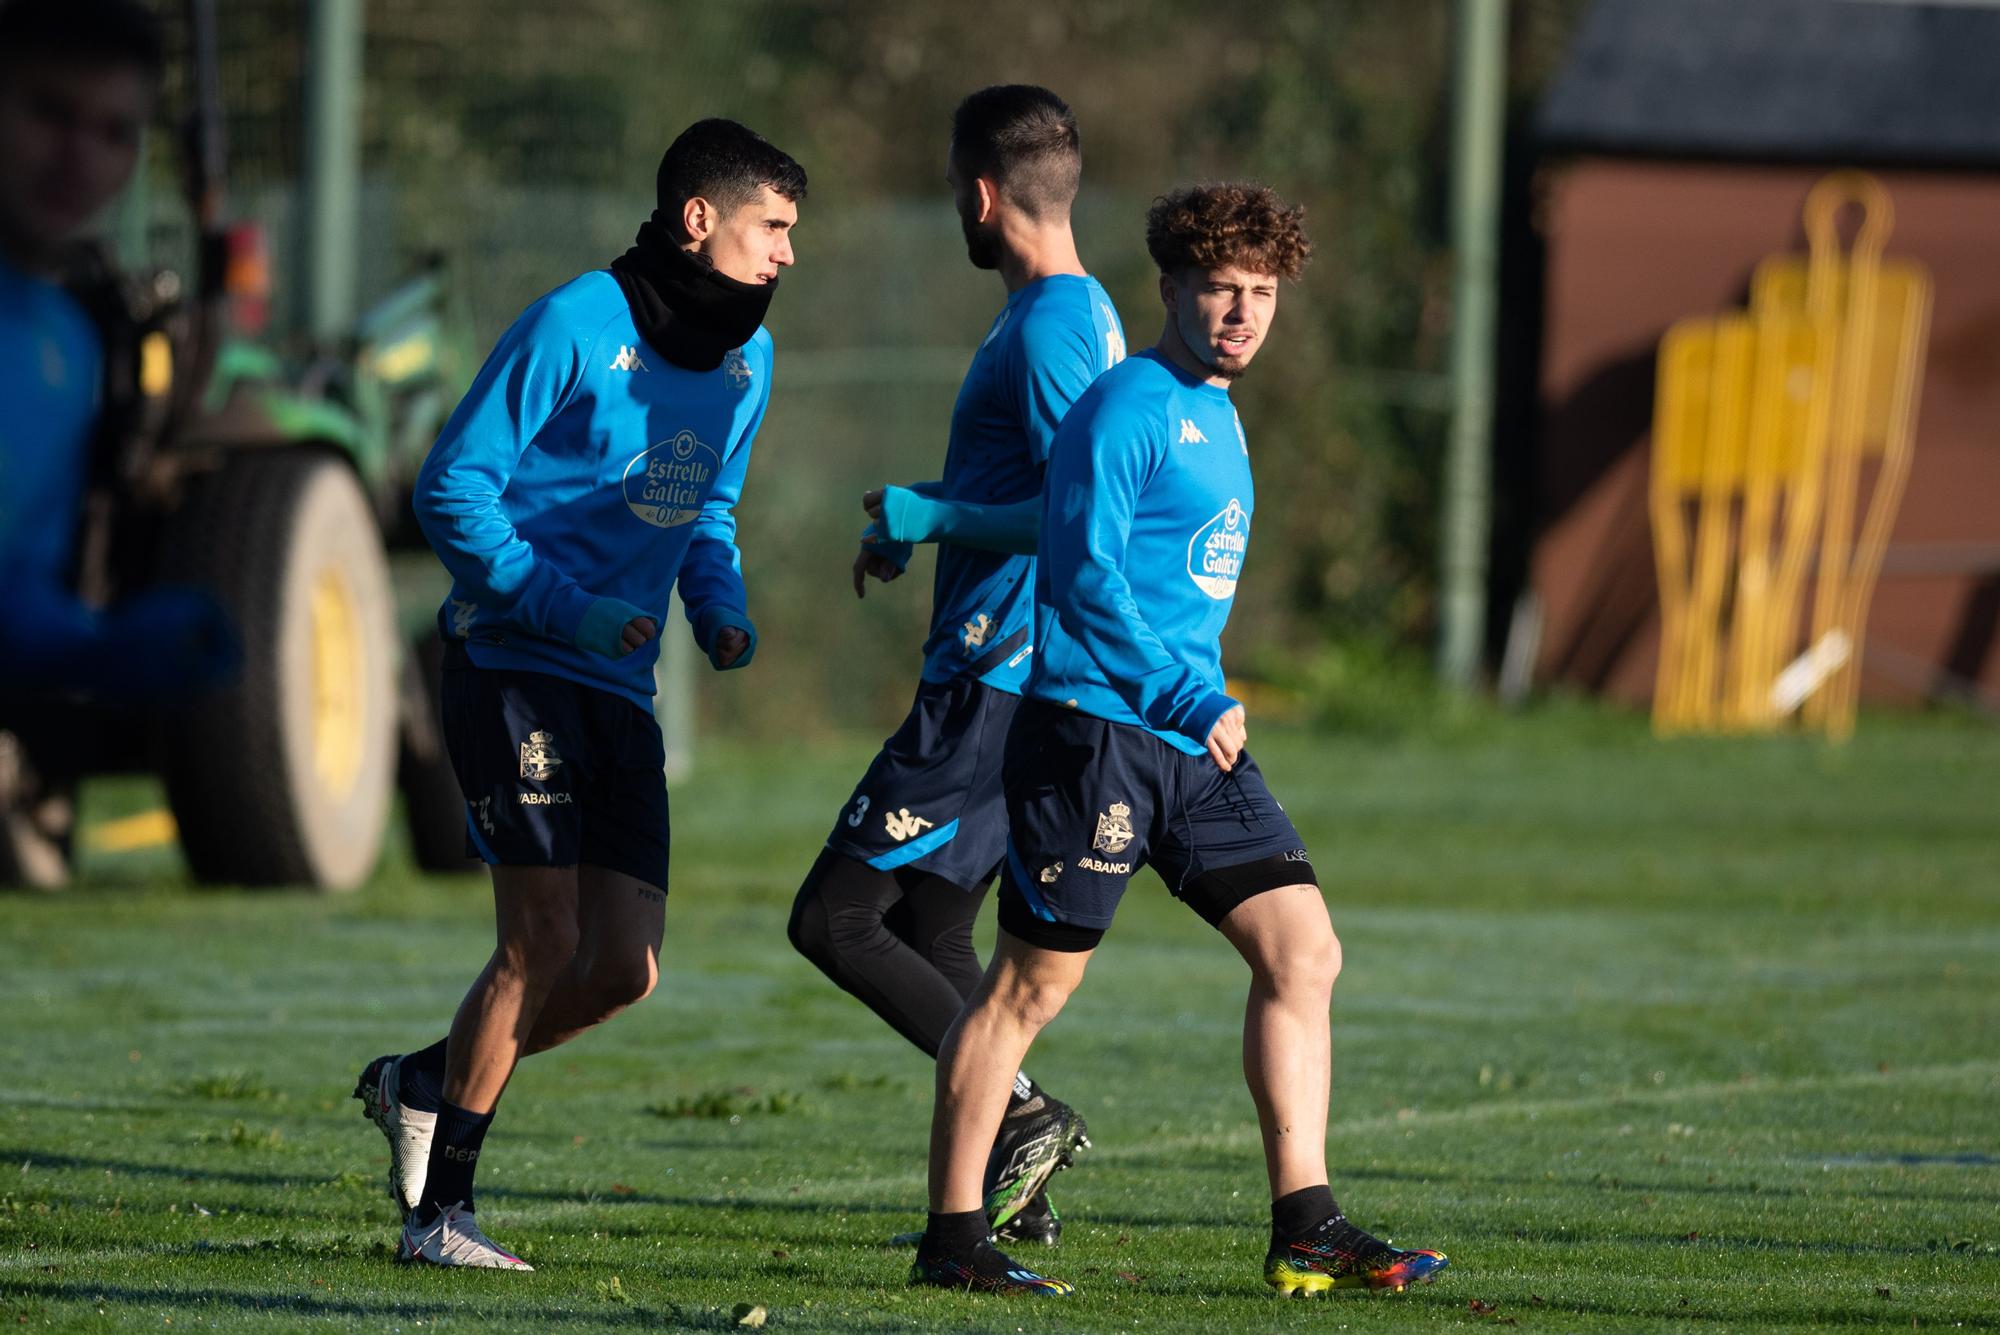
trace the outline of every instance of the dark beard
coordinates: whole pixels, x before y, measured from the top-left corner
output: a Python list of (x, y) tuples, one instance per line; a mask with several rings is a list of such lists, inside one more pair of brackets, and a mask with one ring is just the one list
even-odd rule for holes
[(975, 222), (961, 214), (960, 219), (970, 263), (977, 269), (990, 271), (999, 268), (999, 246), (994, 238), (980, 230)]

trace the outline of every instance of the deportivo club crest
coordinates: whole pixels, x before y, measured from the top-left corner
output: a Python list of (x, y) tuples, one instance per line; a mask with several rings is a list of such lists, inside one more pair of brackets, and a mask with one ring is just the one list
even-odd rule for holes
[(721, 369), (731, 387), (738, 390), (747, 389), (752, 381), (752, 371), (740, 348), (735, 349), (726, 354)]
[(522, 778), (539, 782), (548, 780), (563, 762), (554, 746), (552, 733), (545, 731), (534, 731), (520, 747), (520, 774)]
[(1134, 839), (1134, 830), (1130, 820), (1131, 808), (1122, 802), (1113, 802), (1105, 813), (1100, 813), (1093, 842), (1093, 849), (1112, 855), (1122, 853)]

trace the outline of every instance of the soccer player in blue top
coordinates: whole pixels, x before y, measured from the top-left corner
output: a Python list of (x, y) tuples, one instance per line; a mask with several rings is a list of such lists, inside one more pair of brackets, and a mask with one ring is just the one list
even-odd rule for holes
[(668, 883), (668, 812), (661, 737), (651, 709), (657, 635), (676, 582), (698, 645), (718, 671), (748, 666), (756, 645), (731, 517), (772, 388), (773, 348), (762, 321), (784, 267), (807, 178), (794, 160), (739, 123), (712, 118), (689, 127), (666, 151), (657, 176), (658, 207), (627, 254), (537, 300), (501, 338), (432, 449), (414, 489), (417, 518), (455, 583), (438, 619), (447, 647), (443, 729), (467, 807), (468, 852), (491, 864), (499, 944), (442, 1039), (420, 1051), (370, 1062), (355, 1092), (391, 1143), (391, 1190), (406, 1213), (399, 1258), (449, 1266), (531, 1269), (485, 1236), (474, 1220), (472, 1176), (497, 1101), (519, 1059), (567, 1041), (648, 995), (656, 982)]
[[(9, 819), (22, 822), (0, 845), (18, 852), (58, 850), (68, 834), (71, 753), (87, 712), (214, 686), (233, 671), (240, 657), (234, 630), (218, 603), (198, 590), (157, 587), (126, 594), (106, 607), (80, 597), (76, 574), (93, 445), (104, 406), (102, 336), (85, 310), (61, 285), (73, 246), (131, 178), (162, 73), (162, 37), (152, 13), (132, 0), (7, 0), (0, 4), (0, 407), (0, 727), (28, 744)], [(12, 873), (53, 881), (63, 873), (59, 854), (45, 867), (0, 867), (0, 879)]]
[[(953, 410), (942, 480), (869, 492), (863, 501), (872, 519), (852, 572), (858, 596), (867, 577), (894, 579), (917, 541), (937, 543), (933, 612), (920, 683), (909, 714), (855, 787), (795, 902), (789, 938), (821, 970), (932, 1057), (981, 973), (971, 937), (973, 921), (1005, 848), (1005, 815), (1000, 784), (1002, 746), (1036, 647), (1032, 631), (1034, 560), (1043, 470), (1057, 426), (1089, 383), (1124, 356), (1123, 332), (1109, 296), (1082, 268), (1069, 225), (1081, 168), (1079, 132), (1070, 107), (1045, 88), (1009, 84), (982, 89), (965, 98), (954, 114), (946, 170), (974, 266), (998, 272), (1009, 294), (974, 357)], [(1088, 1141), (1081, 1117), (1017, 1072), (984, 1177), (986, 1217), (1004, 1238), (1055, 1242), (1061, 1226), (1042, 1189), (1049, 1175)]]
[(1311, 252), (1301, 215), (1262, 186), (1218, 185), (1181, 190), (1155, 203), (1146, 230), (1167, 318), (1158, 344), (1102, 376), (1065, 418), (1051, 454), (1036, 578), (1036, 663), (1008, 739), (1003, 771), (1011, 830), (1002, 875), (999, 942), (992, 963), (940, 1051), (930, 1163), (931, 1212), (911, 1282), (997, 1291), (1067, 1294), (1072, 1286), (1019, 1267), (988, 1241), (980, 1198), (985, 1152), (1032, 1039), (1073, 993), (1134, 871), (1150, 862), (1171, 891), (1221, 932), (1249, 965), (1252, 977), (1244, 1030), (1244, 1067), (1260, 1119), (1273, 1203), (1266, 1282), (1289, 1296), (1343, 1287), (1399, 1288), (1432, 1278), (1446, 1263), (1437, 1252), (1396, 1250), (1347, 1221), (1331, 1194), (1324, 1146), (1330, 1082), (1329, 999), (1342, 957), (1305, 847), (1247, 751), (1244, 708), (1227, 694), (1218, 644), (1244, 562), (1255, 508), (1248, 445), (1228, 391), (1267, 337), (1281, 279), (1297, 279)]

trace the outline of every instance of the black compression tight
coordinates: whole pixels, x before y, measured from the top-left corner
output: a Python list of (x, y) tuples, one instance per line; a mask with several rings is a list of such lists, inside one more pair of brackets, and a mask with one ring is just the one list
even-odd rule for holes
[(911, 870), (881, 871), (827, 848), (822, 851), (796, 897), (787, 933), (794, 947), (839, 986), (866, 1004), (891, 1026), (934, 1059), (964, 1000), (970, 996), (983, 973), (972, 942), (972, 926), (986, 891), (984, 882), (972, 892), (934, 875)]

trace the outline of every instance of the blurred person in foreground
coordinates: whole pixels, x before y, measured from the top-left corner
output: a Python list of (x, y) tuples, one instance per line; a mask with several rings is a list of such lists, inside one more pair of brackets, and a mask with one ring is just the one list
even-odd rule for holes
[(1262, 1131), (1273, 1208), (1265, 1281), (1287, 1296), (1344, 1287), (1395, 1289), (1433, 1278), (1447, 1263), (1438, 1252), (1397, 1250), (1348, 1221), (1330, 1192), (1325, 1143), (1330, 1087), (1329, 1002), (1342, 957), (1306, 848), (1248, 752), (1244, 708), (1226, 694), (1219, 644), (1246, 553), (1255, 504), (1247, 439), (1228, 392), (1262, 347), (1276, 310), (1279, 280), (1297, 280), (1311, 253), (1302, 213), (1261, 186), (1231, 184), (1186, 188), (1155, 202), (1146, 224), (1166, 316), (1159, 342), (1108, 372), (1070, 410), (1050, 453), (1035, 585), (1036, 660), (1006, 744), (1003, 776), (1009, 820), (995, 957), (940, 1050), (929, 1172), (931, 1213), (910, 1279), (917, 1285), (1067, 1295), (1073, 1286), (1020, 1267), (988, 1240), (980, 1194), (986, 1149), (1004, 1113), (1011, 1083), (1037, 1033), (1061, 1011), (1109, 926), (1131, 875), (1150, 862), (1170, 891), (1221, 933), (1251, 968), (1243, 1063)]
[[(910, 712), (853, 790), (795, 900), (788, 933), (796, 949), (931, 1058), (981, 975), (971, 929), (1005, 848), (1006, 821), (999, 758), (1031, 659), (1034, 559), (1043, 471), (1056, 430), (1074, 400), (1124, 353), (1123, 330), (1109, 296), (1080, 262), (1069, 223), (1082, 165), (1076, 117), (1060, 97), (1041, 87), (1007, 84), (966, 96), (954, 112), (946, 173), (974, 267), (997, 273), (1008, 295), (973, 358), (952, 412), (941, 480), (869, 491), (862, 501), (871, 518), (851, 574), (859, 597), (867, 579), (899, 577), (916, 542), (937, 544), (932, 614), (920, 680)], [(1047, 1178), (1088, 1142), (1083, 1118), (1017, 1071), (987, 1166), (983, 1194), (986, 1221), (1003, 1240), (1057, 1242), (1062, 1225), (1044, 1189)]]
[(91, 606), (77, 592), (78, 537), (104, 396), (101, 335), (83, 308), (61, 285), (76, 243), (130, 180), (158, 92), (163, 63), (161, 34), (149, 10), (131, 0), (0, 0), (0, 405), (0, 705), (0, 716), (24, 713), (21, 701), (59, 693), (117, 705), (197, 689), (225, 679), (237, 662), (234, 633), (217, 602), (191, 589), (157, 588), (135, 593), (107, 607)]
[(756, 646), (732, 517), (772, 389), (774, 343), (762, 326), (781, 270), (794, 263), (791, 235), (808, 184), (802, 167), (759, 135), (732, 120), (704, 119), (668, 147), (657, 172), (657, 208), (624, 256), (538, 299), (501, 338), (423, 464), (413, 502), (423, 530), (455, 581), (438, 619), (447, 648), (442, 725), (466, 806), (468, 852), (491, 866), (498, 944), (443, 1037), (420, 1050), (370, 1061), (354, 1091), (391, 1145), (390, 1187), (405, 1218), (398, 1259), (447, 1266), (532, 1269), (485, 1236), (475, 1218), (473, 1177), (496, 1105), (519, 1059), (567, 1042), (650, 994), (657, 980), (668, 884), (669, 826), (662, 740), (652, 707), (659, 632), (676, 582), (697, 644), (718, 671), (749, 666)]

